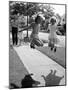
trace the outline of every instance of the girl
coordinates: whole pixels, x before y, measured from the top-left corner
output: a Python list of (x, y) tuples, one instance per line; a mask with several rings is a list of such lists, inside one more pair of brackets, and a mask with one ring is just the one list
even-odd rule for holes
[(14, 44), (17, 45), (18, 43), (18, 23), (15, 17), (14, 18), (14, 19), (12, 23), (11, 22), (12, 32), (12, 36), (13, 46)]
[(48, 28), (50, 31), (49, 38), (48, 36), (49, 40), (48, 46), (52, 48), (50, 49), (53, 50), (54, 48), (54, 52), (56, 52), (56, 48), (55, 44), (59, 43), (58, 42), (57, 36), (56, 33), (57, 28), (56, 19), (57, 18), (53, 17), (50, 19), (50, 23)]
[(43, 46), (43, 42), (40, 40), (38, 35), (40, 30), (40, 25), (42, 21), (42, 18), (39, 16), (38, 15), (35, 19), (35, 23), (34, 21), (29, 27), (23, 29), (23, 30), (27, 29), (32, 28), (32, 32), (30, 36), (30, 40), (31, 42), (30, 46), (31, 48), (35, 48), (35, 45), (39, 46)]

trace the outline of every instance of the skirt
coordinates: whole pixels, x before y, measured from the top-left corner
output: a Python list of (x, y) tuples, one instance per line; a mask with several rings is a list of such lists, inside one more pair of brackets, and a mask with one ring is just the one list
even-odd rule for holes
[(50, 43), (51, 42), (54, 44), (58, 44), (59, 40), (56, 35), (54, 36), (49, 35), (48, 39)]

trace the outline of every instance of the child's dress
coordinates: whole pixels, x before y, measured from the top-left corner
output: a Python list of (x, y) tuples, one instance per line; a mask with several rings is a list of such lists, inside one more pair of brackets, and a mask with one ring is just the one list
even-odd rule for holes
[(50, 32), (48, 39), (50, 40), (48, 41), (54, 44), (57, 44), (58, 43), (58, 39), (56, 33), (56, 28), (57, 30), (56, 26), (57, 27), (55, 23), (55, 25), (51, 25), (51, 23), (48, 28), (49, 28)]

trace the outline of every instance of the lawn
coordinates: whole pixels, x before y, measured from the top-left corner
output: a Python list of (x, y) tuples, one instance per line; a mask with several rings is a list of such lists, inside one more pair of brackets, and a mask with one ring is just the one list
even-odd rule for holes
[[(25, 67), (23, 63), (21, 61), (19, 57), (15, 51), (14, 49), (10, 48), (9, 53), (9, 83), (13, 83), (19, 86), (21, 86), (21, 80), (24, 78), (25, 74), (28, 74), (28, 72)], [(10, 88), (11, 88), (11, 87), (10, 86)]]
[(65, 56), (66, 52), (65, 47), (58, 47), (56, 52), (51, 51), (49, 47), (45, 46), (47, 47), (36, 47), (37, 51), (38, 50), (52, 59), (59, 64), (65, 68), (66, 68), (66, 54)]

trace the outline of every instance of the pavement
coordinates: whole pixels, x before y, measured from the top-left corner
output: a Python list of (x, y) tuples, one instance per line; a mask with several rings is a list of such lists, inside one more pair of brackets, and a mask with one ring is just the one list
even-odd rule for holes
[[(29, 73), (33, 73), (35, 75), (31, 76), (34, 77), (32, 78), (40, 82), (40, 85), (38, 86), (45, 86), (46, 84), (47, 82), (48, 84), (48, 80), (50, 84), (51, 83), (53, 87), (54, 82), (55, 84), (56, 82), (56, 86), (58, 81), (58, 85), (65, 85), (66, 84), (65, 80), (66, 76), (65, 78), (66, 74), (65, 76), (66, 71), (65, 73), (65, 68), (64, 68), (60, 65), (54, 61), (50, 58), (39, 51), (35, 49), (32, 49), (28, 46), (30, 45), (24, 45), (17, 47), (13, 47), (14, 49), (17, 53), (20, 58), (20, 59)], [(43, 79), (42, 75), (46, 77), (46, 80)], [(52, 77), (52, 81), (51, 79)], [(64, 78), (61, 78), (62, 77)]]

